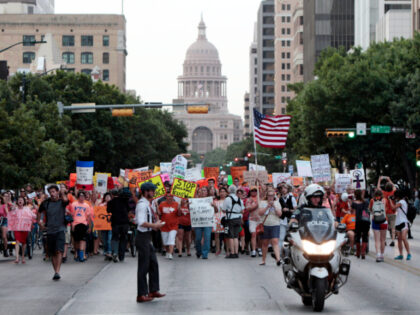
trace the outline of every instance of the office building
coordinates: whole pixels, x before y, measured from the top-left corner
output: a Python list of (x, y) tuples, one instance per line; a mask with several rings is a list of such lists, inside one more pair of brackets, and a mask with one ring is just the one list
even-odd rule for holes
[(412, 34), (412, 21), (411, 0), (379, 0), (379, 18), (378, 22), (376, 26), (376, 42), (387, 41), (391, 41), (396, 38), (411, 38)]
[(54, 14), (54, 0), (0, 0), (0, 14)]
[[(252, 134), (253, 130), (252, 124), (249, 123), (252, 118), (252, 110), (256, 105), (258, 101), (257, 94), (259, 98), (258, 87), (258, 63), (257, 44), (258, 40), (257, 35), (257, 22), (254, 25), (254, 34), (253, 41), (251, 44), (249, 51), (249, 89), (248, 98), (249, 100), (248, 105), (249, 106), (245, 105), (245, 119), (244, 132), (246, 134)], [(249, 116), (247, 119), (247, 111), (249, 111)], [(247, 102), (244, 103), (247, 104)]]
[(368, 48), (371, 43), (376, 41), (376, 26), (378, 22), (379, 18), (379, 10), (380, 0), (355, 0), (355, 25), (355, 46), (360, 46), (364, 51)]
[(251, 114), (252, 107), (250, 107), (250, 95), (249, 93), (245, 93), (244, 98), (244, 136), (249, 136), (252, 134), (253, 130), (253, 124), (252, 126), (253, 119), (252, 112)]
[(414, 33), (420, 31), (420, 0), (412, 0), (412, 23), (412, 33), (414, 36)]

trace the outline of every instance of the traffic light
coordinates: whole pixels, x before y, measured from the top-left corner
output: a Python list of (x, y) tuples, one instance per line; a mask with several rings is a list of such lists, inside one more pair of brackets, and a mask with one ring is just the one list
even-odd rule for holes
[(284, 159), (282, 161), (283, 166), (286, 166), (287, 165), (287, 161), (288, 160)]
[(134, 114), (134, 109), (112, 109), (112, 116), (117, 117), (124, 117), (133, 116)]
[(420, 167), (420, 148), (416, 150), (416, 163), (417, 167)]
[(236, 156), (234, 159), (235, 162), (238, 162), (239, 160), (238, 156), (237, 158)]
[(208, 105), (203, 105), (201, 106), (188, 106), (187, 111), (190, 114), (207, 114), (208, 112)]
[(355, 136), (355, 132), (353, 131), (328, 131), (327, 129), (326, 134), (326, 136), (329, 138), (334, 138), (343, 137), (354, 138)]
[(252, 157), (252, 154), (251, 153), (247, 153), (247, 157), (250, 158)]

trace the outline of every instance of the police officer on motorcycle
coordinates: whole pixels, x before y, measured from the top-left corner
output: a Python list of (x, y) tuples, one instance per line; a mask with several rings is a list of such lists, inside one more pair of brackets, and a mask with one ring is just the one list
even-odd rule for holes
[(302, 205), (295, 211), (291, 217), (289, 224), (290, 225), (294, 222), (299, 223), (302, 213), (303, 208), (322, 208), (323, 197), (325, 193), (325, 191), (322, 186), (321, 186), (317, 184), (311, 184), (306, 188), (304, 192), (304, 196), (306, 200), (303, 205)]

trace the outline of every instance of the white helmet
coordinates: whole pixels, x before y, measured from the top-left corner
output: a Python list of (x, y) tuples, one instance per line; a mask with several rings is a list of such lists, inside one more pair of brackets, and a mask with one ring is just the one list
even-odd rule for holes
[(347, 202), (349, 197), (348, 194), (349, 193), (345, 193), (345, 192), (341, 194), (341, 199), (343, 202)]
[(304, 192), (305, 198), (309, 201), (310, 198), (315, 196), (323, 198), (325, 191), (323, 187), (317, 184), (312, 184), (307, 187), (306, 188)]

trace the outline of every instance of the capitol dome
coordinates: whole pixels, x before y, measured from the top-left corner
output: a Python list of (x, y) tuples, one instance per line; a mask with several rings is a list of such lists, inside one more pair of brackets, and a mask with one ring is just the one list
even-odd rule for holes
[(219, 64), (219, 55), (217, 50), (215, 46), (207, 40), (206, 35), (206, 27), (202, 18), (198, 27), (199, 31), (197, 40), (192, 44), (190, 46), (187, 51), (186, 56), (185, 62), (193, 61), (197, 62), (198, 61), (207, 61), (205, 62), (215, 61)]

